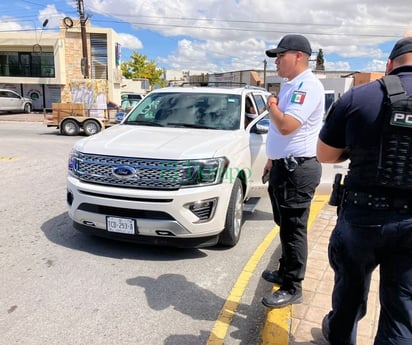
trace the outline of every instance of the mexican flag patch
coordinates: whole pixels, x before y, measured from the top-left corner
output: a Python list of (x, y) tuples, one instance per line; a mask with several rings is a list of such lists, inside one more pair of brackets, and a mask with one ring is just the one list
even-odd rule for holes
[(303, 104), (305, 99), (306, 93), (307, 92), (298, 91), (294, 91), (292, 96), (291, 101), (292, 103)]

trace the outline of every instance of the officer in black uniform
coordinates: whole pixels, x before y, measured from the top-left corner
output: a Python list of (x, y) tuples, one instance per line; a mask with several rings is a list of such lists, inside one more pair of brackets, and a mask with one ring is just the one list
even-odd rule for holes
[(372, 272), (379, 264), (380, 270), (380, 285), (379, 290), (381, 309), (374, 345), (412, 345), (412, 339), (412, 63), (412, 36), (400, 40), (395, 44), (387, 63), (387, 76), (379, 80), (353, 88), (343, 95), (333, 106), (319, 135), (317, 154), (318, 160), (324, 163), (334, 163), (350, 159), (348, 172), (343, 182), (336, 180), (331, 199), (338, 208), (338, 218), (329, 243), (329, 262), (335, 273), (335, 283), (332, 296), (332, 309), (323, 319), (322, 332), (331, 345), (356, 345), (357, 322), (366, 314), (367, 300)]

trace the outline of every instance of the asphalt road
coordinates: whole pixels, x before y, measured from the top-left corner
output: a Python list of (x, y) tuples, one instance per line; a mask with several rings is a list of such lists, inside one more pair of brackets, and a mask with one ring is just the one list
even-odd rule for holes
[[(253, 215), (247, 214), (240, 243), (233, 249), (210, 248), (206, 249), (176, 249), (127, 244), (90, 237), (74, 230), (67, 215), (65, 202), (67, 157), (74, 142), (81, 137), (62, 137), (55, 129), (46, 127), (41, 123), (0, 121), (0, 188), (1, 192), (0, 205), (1, 228), (0, 237), (0, 263), (2, 270), (0, 289), (0, 344), (138, 344), (197, 345), (206, 343), (220, 311), (245, 264), (254, 251), (273, 227), (267, 200), (263, 201)], [(269, 264), (277, 244), (275, 239), (272, 249), (265, 254), (247, 285), (225, 340), (225, 344), (257, 344), (265, 317), (265, 310), (260, 301), (261, 296), (270, 292), (271, 286), (259, 280), (260, 272)]]
[[(235, 248), (178, 249), (128, 244), (91, 237), (74, 230), (66, 212), (66, 175), (67, 157), (74, 142), (81, 138), (61, 136), (56, 129), (48, 128), (40, 122), (3, 121), (0, 114), (0, 217), (1, 221), (0, 242), (0, 265), (2, 269), (0, 288), (0, 345), (19, 344), (30, 345), (51, 344), (192, 345), (206, 344), (220, 312), (234, 285), (249, 259), (272, 229), (273, 225), (268, 198), (263, 199), (254, 214), (246, 214), (240, 243)], [(260, 280), (260, 273), (278, 259), (279, 245), (277, 236), (251, 273), (225, 337), (224, 344), (258, 345), (266, 313), (260, 301), (263, 295), (270, 293), (272, 285)], [(327, 192), (335, 170), (343, 167), (337, 166), (325, 172), (321, 189)]]

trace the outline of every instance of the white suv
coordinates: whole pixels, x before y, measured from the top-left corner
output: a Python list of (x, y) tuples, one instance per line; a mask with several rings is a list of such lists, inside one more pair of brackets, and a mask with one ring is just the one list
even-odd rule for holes
[[(121, 123), (91, 137), (80, 140), (75, 145), (69, 159), (67, 198), (69, 213), (76, 229), (100, 236), (129, 241), (184, 247), (201, 247), (215, 245), (234, 246), (240, 238), (244, 205), (252, 204), (267, 192), (261, 177), (266, 158), (265, 147), (268, 124), (266, 100), (270, 93), (260, 87), (173, 87), (155, 90), (146, 96), (128, 115)], [(246, 114), (245, 107), (251, 103), (255, 113), (251, 122), (245, 120)]]

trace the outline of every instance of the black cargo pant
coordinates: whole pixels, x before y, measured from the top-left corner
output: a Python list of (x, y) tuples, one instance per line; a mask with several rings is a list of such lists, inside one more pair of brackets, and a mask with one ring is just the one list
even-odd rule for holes
[(280, 228), (280, 237), (282, 252), (279, 269), (280, 272), (283, 277), (283, 283), (280, 288), (288, 291), (292, 293), (301, 292), (302, 288), (302, 281), (304, 278), (306, 267), (308, 251), (307, 246), (307, 226), (311, 202), (313, 198), (316, 188), (319, 184), (322, 170), (319, 162), (314, 158), (297, 158), (299, 163), (295, 170), (291, 172), (286, 169), (283, 159), (273, 160), (271, 170), (268, 190), (272, 206), (274, 219)]
[(372, 273), (379, 264), (380, 273), (379, 294), (381, 306), (377, 332), (374, 345), (412, 345), (412, 214), (409, 209), (409, 214), (394, 210), (371, 210), (352, 205), (343, 206), (339, 214), (337, 223), (331, 235), (329, 246), (329, 256), (330, 264), (335, 273), (335, 283), (332, 296), (332, 310), (328, 315), (330, 345), (356, 345), (357, 322), (366, 314), (367, 302)]

